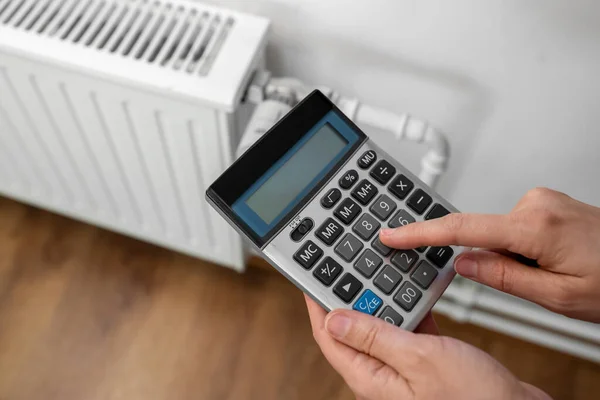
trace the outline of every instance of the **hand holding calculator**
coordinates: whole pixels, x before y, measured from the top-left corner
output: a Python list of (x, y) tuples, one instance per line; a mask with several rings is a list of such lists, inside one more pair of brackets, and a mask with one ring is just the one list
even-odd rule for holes
[(378, 240), (378, 231), (384, 227), (397, 227), (418, 221), (438, 218), (457, 210), (373, 142), (320, 92), (315, 90), (258, 141), (215, 181), (207, 191), (207, 199), (232, 226), (255, 246), (274, 267), (328, 311), (338, 308), (349, 308), (372, 315), (408, 330), (414, 330), (454, 278), (453, 260), (464, 249), (451, 246), (396, 250), (387, 247)]

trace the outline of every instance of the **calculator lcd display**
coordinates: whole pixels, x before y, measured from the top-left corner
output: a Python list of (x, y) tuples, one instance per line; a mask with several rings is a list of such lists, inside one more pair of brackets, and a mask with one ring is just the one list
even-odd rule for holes
[(342, 136), (329, 124), (325, 124), (290, 156), (275, 170), (270, 172), (270, 176), (247, 198), (246, 203), (251, 210), (267, 224), (271, 224), (308, 186), (316, 179), (331, 162), (337, 158), (349, 142)]

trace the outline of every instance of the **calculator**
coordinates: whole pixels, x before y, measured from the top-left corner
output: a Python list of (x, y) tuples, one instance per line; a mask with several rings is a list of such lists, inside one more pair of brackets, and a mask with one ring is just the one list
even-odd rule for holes
[(317, 90), (313, 92), (294, 108), (226, 170), (206, 191), (207, 201), (280, 272), (328, 311), (339, 308), (352, 309), (372, 315), (407, 330), (414, 330), (454, 278), (453, 260), (464, 249), (457, 247), (425, 247), (396, 250), (383, 245), (377, 237), (382, 227), (398, 227), (418, 221), (435, 219), (458, 211), (370, 139), (323, 94)]

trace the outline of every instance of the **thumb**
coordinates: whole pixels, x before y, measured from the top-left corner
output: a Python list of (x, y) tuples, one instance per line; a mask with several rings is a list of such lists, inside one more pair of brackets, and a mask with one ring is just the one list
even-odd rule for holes
[(511, 258), (492, 251), (472, 251), (461, 254), (455, 261), (455, 271), (462, 276), (504, 292), (536, 303), (552, 310), (556, 310), (561, 306), (557, 303), (564, 297), (562, 291), (564, 284), (564, 279), (570, 279), (566, 276), (560, 276), (549, 271), (538, 268), (529, 267)]
[(389, 365), (394, 365), (398, 355), (400, 354), (415, 341), (415, 334), (399, 328), (380, 319), (360, 312), (340, 309), (341, 310), (335, 310), (328, 314), (325, 323), (325, 327), (328, 333), (338, 341), (358, 351), (371, 356)]

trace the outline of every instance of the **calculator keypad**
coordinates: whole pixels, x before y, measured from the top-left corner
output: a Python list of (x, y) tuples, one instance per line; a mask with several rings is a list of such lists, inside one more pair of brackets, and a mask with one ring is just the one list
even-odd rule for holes
[(347, 272), (338, 282), (334, 287), (333, 292), (341, 299), (348, 304), (356, 296), (358, 292), (362, 289), (363, 285), (360, 280), (351, 274)]
[(367, 278), (371, 278), (382, 263), (382, 259), (378, 256), (370, 249), (366, 249), (362, 255), (358, 259), (354, 266), (361, 274)]
[(335, 248), (335, 252), (343, 259), (348, 262), (352, 261), (364, 246), (362, 242), (353, 235), (348, 232)]
[(382, 221), (385, 221), (394, 211), (397, 207), (396, 203), (388, 195), (382, 194), (373, 204), (369, 210)]
[(360, 207), (356, 202), (349, 198), (347, 198), (335, 209), (334, 215), (339, 219), (345, 224), (348, 225), (358, 217), (362, 211)]
[(353, 231), (360, 237), (367, 242), (377, 232), (378, 232), (381, 225), (376, 219), (365, 212), (358, 220), (353, 227)]
[(367, 205), (373, 198), (373, 197), (377, 195), (378, 191), (377, 187), (372, 183), (365, 179), (359, 183), (359, 184), (352, 192), (352, 196), (357, 200), (363, 205)]
[(343, 170), (319, 199), (321, 212), (329, 213), (329, 217), (321, 218), (308, 214), (302, 217), (314, 219), (315, 225), (310, 234), (300, 240), (294, 256), (295, 261), (312, 275), (312, 281), (332, 292), (343, 302), (354, 309), (372, 315), (400, 327), (425, 294), (432, 290), (435, 281), (442, 275), (448, 276), (444, 269), (455, 253), (451, 247), (423, 247), (410, 250), (396, 250), (384, 245), (377, 234), (383, 225), (395, 228), (413, 223), (418, 219), (426, 220), (439, 218), (450, 213), (443, 205), (434, 202), (431, 196), (403, 174), (397, 172), (397, 167), (385, 159), (379, 159), (376, 151), (368, 150), (359, 155), (354, 164)]
[(336, 221), (332, 218), (328, 218), (317, 230), (315, 233), (317, 237), (327, 245), (330, 246), (335, 242), (344, 231), (344, 228)]

